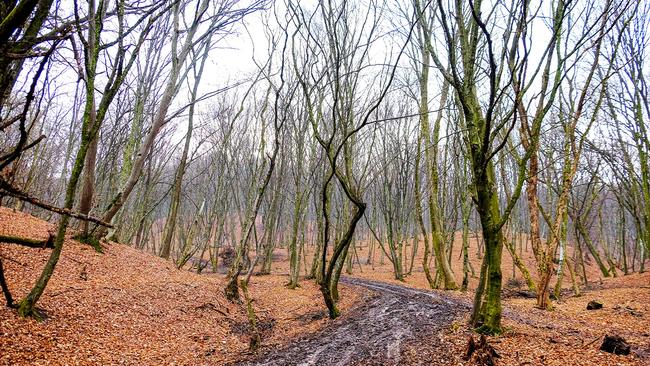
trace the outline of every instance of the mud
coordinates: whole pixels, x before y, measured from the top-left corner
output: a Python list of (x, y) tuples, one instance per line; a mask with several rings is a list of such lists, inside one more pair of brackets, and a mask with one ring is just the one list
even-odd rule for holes
[[(391, 284), (353, 278), (342, 278), (342, 283), (370, 290), (371, 294), (363, 304), (349, 313), (333, 321), (321, 331), (298, 339), (281, 349), (268, 350), (255, 358), (240, 362), (235, 365), (358, 365), (397, 365), (402, 364), (405, 345), (415, 342), (426, 342), (428, 347), (435, 347), (441, 331), (450, 326), (453, 320), (468, 310), (468, 305), (434, 293)], [(428, 360), (419, 360), (426, 365)]]

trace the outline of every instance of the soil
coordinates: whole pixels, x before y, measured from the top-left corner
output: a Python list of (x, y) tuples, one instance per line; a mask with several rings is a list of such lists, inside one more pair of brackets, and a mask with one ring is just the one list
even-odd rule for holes
[[(446, 297), (435, 292), (415, 289), (402, 286), (363, 279), (346, 277), (342, 279), (341, 283), (368, 291), (367, 299), (357, 308), (340, 318), (333, 321), (321, 331), (295, 340), (290, 345), (265, 352), (255, 358), (234, 364), (235, 365), (398, 365), (404, 362), (406, 346), (415, 342), (421, 342), (426, 337), (428, 343), (432, 346), (441, 338), (436, 336), (449, 327), (459, 314), (470, 308), (466, 303)], [(409, 364), (419, 363), (430, 364), (434, 360), (414, 360), (409, 356)], [(439, 356), (444, 357), (445, 347), (439, 347)]]

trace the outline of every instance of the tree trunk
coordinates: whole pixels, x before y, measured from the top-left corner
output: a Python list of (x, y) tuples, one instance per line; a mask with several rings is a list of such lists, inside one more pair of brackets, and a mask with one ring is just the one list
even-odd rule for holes
[(162, 247), (160, 255), (162, 258), (167, 259), (170, 257), (171, 247), (176, 225), (180, 203), (183, 179), (186, 168), (188, 155), (190, 146), (193, 128), (194, 104), (198, 87), (198, 79), (195, 83), (188, 120), (188, 129), (185, 138), (184, 146), (180, 161), (175, 174), (170, 202), (169, 213), (163, 231)]
[(536, 286), (530, 274), (530, 272), (521, 258), (516, 252), (516, 250), (514, 242), (507, 242), (506, 247), (511, 255), (514, 265), (518, 268), (525, 280), (528, 287), (529, 291), (536, 292)]
[(289, 252), (290, 278), (287, 286), (291, 289), (298, 287), (298, 278), (300, 270), (300, 261), (298, 249), (298, 230), (300, 226), (302, 211), (302, 195), (298, 194), (295, 198), (293, 216), (293, 220), (291, 236), (289, 247)]
[[(92, 208), (94, 194), (95, 180), (95, 170), (97, 153), (99, 136), (96, 136), (90, 144), (84, 165), (85, 169), (83, 177), (83, 185), (78, 209), (81, 214), (85, 215), (89, 215)], [(88, 221), (82, 220), (80, 227), (82, 234), (85, 238), (88, 234), (89, 225)], [(90, 118), (94, 121), (94, 117)]]
[(606, 266), (605, 266), (597, 249), (594, 245), (589, 235), (583, 225), (580, 219), (576, 219), (578, 220), (574, 220), (574, 224), (582, 237), (589, 251), (596, 262), (601, 272), (604, 277), (610, 277), (611, 275), (609, 271)]
[[(20, 302), (18, 311), (20, 315), (24, 317), (31, 316), (37, 319), (43, 319), (42, 314), (36, 310), (35, 305), (43, 293), (52, 275), (60, 257), (70, 219), (69, 215), (63, 214), (60, 220), (54, 242), (54, 247), (46, 263), (38, 280), (28, 295)], [(84, 166), (85, 156), (89, 146), (97, 130), (90, 128), (88, 120), (84, 119), (81, 142), (66, 190), (66, 194), (64, 204), (64, 208), (70, 210), (74, 207), (77, 186)]]
[(502, 280), (501, 261), (503, 242), (503, 237), (500, 225), (501, 219), (498, 196), (496, 192), (494, 170), (492, 162), (488, 161), (485, 169), (481, 169), (484, 163), (475, 161), (473, 165), (475, 180), (475, 188), (477, 195), (477, 208), (482, 226), (485, 249), (481, 274), (482, 291), (477, 290), (474, 302), (474, 308), (479, 310), (476, 316), (472, 318), (472, 323), (480, 333), (495, 334), (501, 333), (501, 284)]

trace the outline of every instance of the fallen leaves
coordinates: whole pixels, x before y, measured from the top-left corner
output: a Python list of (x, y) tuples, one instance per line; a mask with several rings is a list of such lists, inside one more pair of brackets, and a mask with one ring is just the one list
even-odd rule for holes
[[(68, 239), (53, 277), (39, 304), (49, 318), (41, 323), (18, 317), (14, 310), (0, 306), (0, 364), (60, 365), (121, 364), (155, 365), (168, 364), (221, 364), (241, 359), (248, 349), (248, 323), (243, 307), (227, 302), (223, 294), (224, 281), (222, 275), (212, 274), (199, 275), (174, 268), (172, 263), (120, 244), (106, 245), (106, 254), (99, 254), (89, 247)], [(512, 297), (504, 299), (504, 325), (507, 331), (499, 337), (489, 337), (488, 341), (501, 356), (499, 365), (646, 365), (650, 359), (650, 273), (601, 280), (600, 284), (593, 284), (584, 297), (566, 297), (550, 312), (534, 308), (535, 299)], [(285, 256), (278, 256), (284, 259), (273, 263), (273, 275), (252, 277), (250, 288), (263, 337), (263, 348), (281, 346), (304, 334), (316, 332), (329, 322), (318, 287), (311, 281), (303, 280), (299, 288), (291, 290), (285, 287), (288, 264)], [(470, 364), (461, 358), (471, 334), (465, 314), (443, 333), (421, 334), (421, 341), (404, 346), (403, 364)], [(29, 248), (8, 244), (0, 244), (0, 250), (10, 288), (16, 299), (20, 299), (31, 289), (48, 257), (50, 250)], [(53, 225), (28, 215), (0, 208), (0, 233), (39, 239), (46, 238)], [(429, 287), (419, 266), (421, 254), (417, 254), (414, 272), (404, 283), (394, 280), (388, 260), (382, 267), (376, 257), (374, 271), (371, 265), (355, 266), (355, 276), (421, 288)], [(598, 350), (605, 334), (622, 336), (631, 346), (631, 356), (611, 354)], [(354, 307), (363, 295), (341, 285), (341, 307), (344, 313)], [(603, 302), (603, 310), (586, 311), (586, 303), (593, 298)], [(471, 303), (471, 293), (444, 292), (444, 294)], [(479, 262), (474, 252), (470, 253), (475, 269)], [(359, 255), (364, 258), (367, 252), (358, 247)], [(504, 269), (510, 264), (504, 259)], [(427, 342), (434, 337), (437, 342)]]
[[(243, 307), (226, 301), (223, 291), (225, 283), (222, 276), (211, 274), (199, 275), (175, 268), (172, 263), (124, 245), (114, 243), (107, 245), (105, 254), (98, 254), (91, 248), (68, 238), (54, 274), (38, 305), (49, 317), (43, 322), (20, 318), (12, 308), (0, 307), (0, 365), (60, 365), (123, 364), (148, 365), (179, 364), (222, 364), (239, 358), (248, 348), (248, 334), (238, 334), (232, 330), (238, 324), (248, 324)], [(285, 343), (298, 333), (314, 331), (326, 323), (327, 319), (316, 319), (305, 322), (298, 319), (323, 309), (320, 293), (314, 284), (306, 282), (297, 290), (288, 290), (283, 286), (286, 276), (253, 277), (250, 288), (261, 323), (274, 323), (272, 329), (265, 329), (263, 347)], [(1, 243), (0, 248), (8, 283), (14, 297), (19, 300), (29, 292), (40, 273), (51, 251)], [(46, 237), (51, 224), (28, 215), (0, 208), (0, 233), (35, 238)], [(353, 306), (355, 295), (343, 288), (343, 310)]]

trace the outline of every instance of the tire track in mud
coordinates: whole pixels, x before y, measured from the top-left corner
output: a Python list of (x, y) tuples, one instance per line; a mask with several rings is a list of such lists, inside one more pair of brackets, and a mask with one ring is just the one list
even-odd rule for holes
[(261, 366), (288, 365), (335, 365), (340, 366), (357, 364), (398, 365), (402, 357), (403, 345), (420, 340), (429, 343), (438, 342), (439, 337), (430, 336), (439, 332), (449, 326), (456, 317), (468, 310), (468, 305), (431, 291), (420, 290), (392, 284), (348, 277), (340, 279), (342, 283), (371, 290), (372, 294), (368, 300), (345, 316), (333, 321), (320, 331), (295, 340), (285, 347), (268, 351), (251, 360), (240, 362), (235, 365), (257, 365)]

